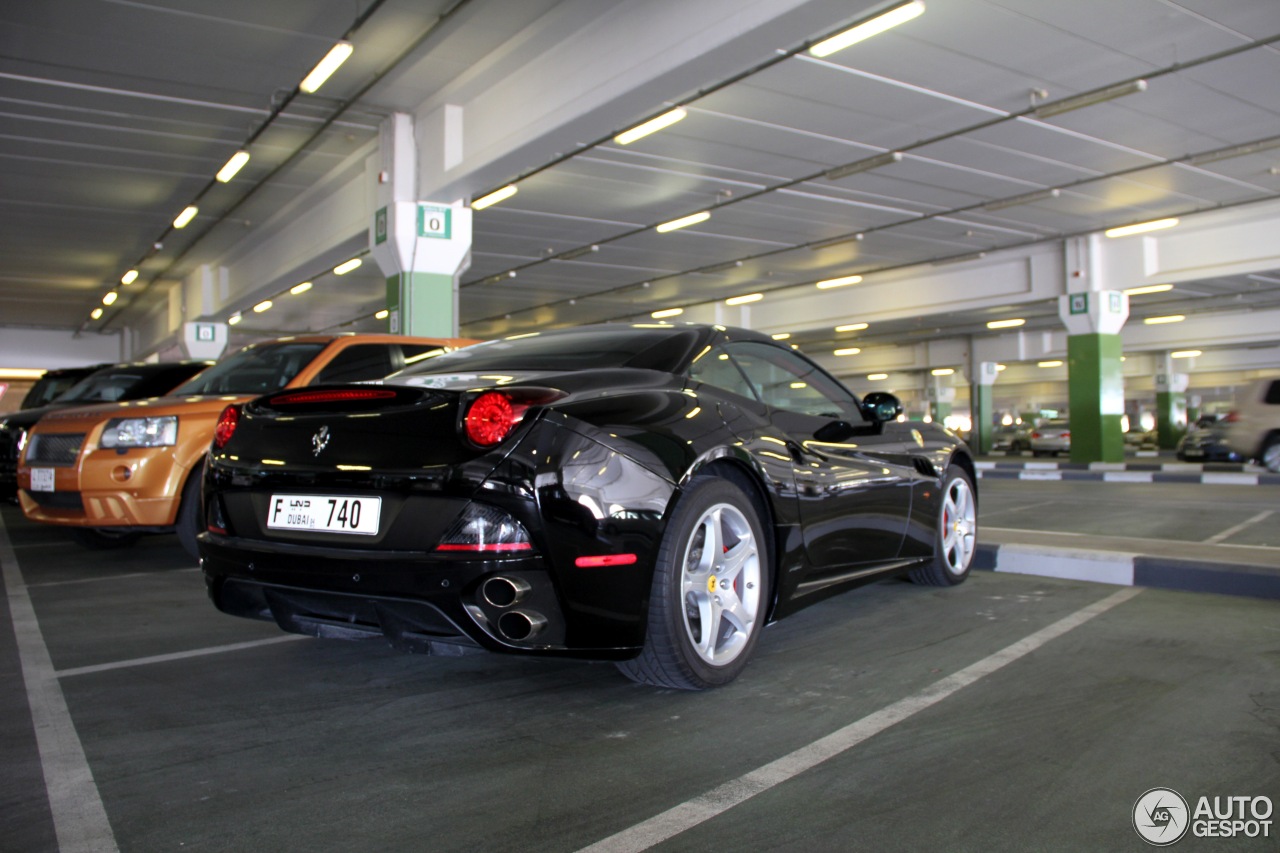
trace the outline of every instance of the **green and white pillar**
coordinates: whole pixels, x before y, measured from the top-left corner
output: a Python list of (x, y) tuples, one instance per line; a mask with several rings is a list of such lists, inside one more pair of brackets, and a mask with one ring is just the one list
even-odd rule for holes
[(398, 113), (386, 118), (381, 131), (382, 169), (378, 175), (377, 207), (370, 225), (370, 250), (386, 278), (387, 329), (392, 333), (436, 337), (458, 336), (458, 284), (461, 274), (471, 265), (472, 211), (460, 202), (440, 203), (417, 200), (416, 187), (417, 152), (411, 116)]
[(1120, 332), (1129, 313), (1128, 298), (1122, 291), (1090, 290), (1068, 293), (1059, 298), (1059, 314), (1068, 331), (1068, 397), (1071, 438), (1071, 461), (1076, 462), (1122, 462), (1124, 457), (1124, 444), (1121, 420), (1124, 414), (1124, 391), (1121, 367), (1122, 347)]
[(971, 387), (973, 426), (970, 441), (971, 448), (980, 455), (988, 454), (992, 451), (994, 428), (993, 386), (998, 376), (998, 364), (994, 362), (978, 362), (976, 380)]
[(1189, 374), (1174, 372), (1173, 361), (1168, 354), (1164, 354), (1155, 378), (1157, 435), (1157, 446), (1162, 449), (1175, 449), (1178, 441), (1186, 431), (1188, 420), (1186, 392), (1189, 385)]

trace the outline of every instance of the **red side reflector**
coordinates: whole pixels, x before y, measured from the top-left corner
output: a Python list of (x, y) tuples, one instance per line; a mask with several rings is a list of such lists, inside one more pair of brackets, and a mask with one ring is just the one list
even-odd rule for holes
[(435, 550), (440, 551), (486, 552), (532, 551), (532, 543), (524, 542), (516, 542), (514, 543), (468, 544), (444, 543), (437, 546)]
[(390, 399), (396, 397), (396, 391), (388, 389), (374, 389), (320, 390), (312, 391), (294, 391), (277, 395), (269, 399), (268, 405), (280, 405), (346, 402), (380, 399)]
[(631, 565), (637, 563), (637, 556), (633, 554), (610, 554), (604, 555), (581, 556), (575, 559), (575, 566), (581, 568), (589, 568)]

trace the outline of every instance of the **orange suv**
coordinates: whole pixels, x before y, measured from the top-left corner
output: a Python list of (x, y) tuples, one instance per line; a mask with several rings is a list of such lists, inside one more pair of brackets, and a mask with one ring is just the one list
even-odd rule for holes
[(32, 429), (18, 467), (19, 502), (25, 515), (32, 520), (70, 527), (77, 541), (91, 549), (130, 545), (143, 533), (176, 532), (185, 549), (195, 557), (200, 505), (200, 475), (217, 419), (225, 406), (286, 388), (379, 379), (410, 364), (473, 342), (466, 339), (418, 338), (386, 334), (302, 335), (249, 345), (162, 397), (68, 409), (48, 414)]

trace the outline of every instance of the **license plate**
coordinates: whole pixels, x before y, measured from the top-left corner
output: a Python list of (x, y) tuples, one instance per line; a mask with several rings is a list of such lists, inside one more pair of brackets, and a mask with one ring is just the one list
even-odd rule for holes
[(271, 529), (300, 530), (369, 535), (378, 534), (381, 500), (377, 497), (358, 497), (350, 496), (277, 494), (272, 496), (266, 526)]
[(30, 471), (30, 491), (51, 492), (55, 491), (55, 469), (51, 468), (32, 468)]
[(1197, 450), (1186, 450), (1184, 454), (1187, 458), (1197, 457), (1201, 457), (1205, 455), (1203, 451)]

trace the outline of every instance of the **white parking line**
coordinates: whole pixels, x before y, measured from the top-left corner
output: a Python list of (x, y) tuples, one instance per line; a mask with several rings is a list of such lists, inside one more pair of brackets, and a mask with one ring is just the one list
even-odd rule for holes
[(1204, 540), (1204, 544), (1217, 544), (1233, 535), (1246, 529), (1251, 526), (1264, 520), (1273, 514), (1273, 511), (1268, 510), (1260, 513), (1249, 519)]
[(900, 700), (825, 737), (669, 810), (582, 849), (579, 853), (639, 853), (711, 819), (754, 796), (772, 788), (928, 708), (967, 686), (1036, 650), (1045, 644), (1139, 594), (1139, 588), (1125, 588), (1054, 623), (972, 665), (936, 682), (918, 693)]
[(107, 816), (60, 686), (18, 563), (2, 519), (0, 519), (0, 563), (30, 710), (58, 847), (64, 853), (75, 851), (111, 853), (118, 850)]
[(198, 566), (193, 568), (170, 569), (158, 571), (124, 573), (120, 574), (98, 575), (88, 577), (28, 584), (28, 588), (42, 588), (135, 578), (142, 577), (153, 578), (181, 573), (196, 572), (202, 571)]
[(236, 651), (263, 646), (313, 638), (303, 635), (289, 634), (270, 638), (158, 655), (60, 670), (54, 673), (56, 677), (63, 678), (125, 668), (169, 662), (202, 656)]

